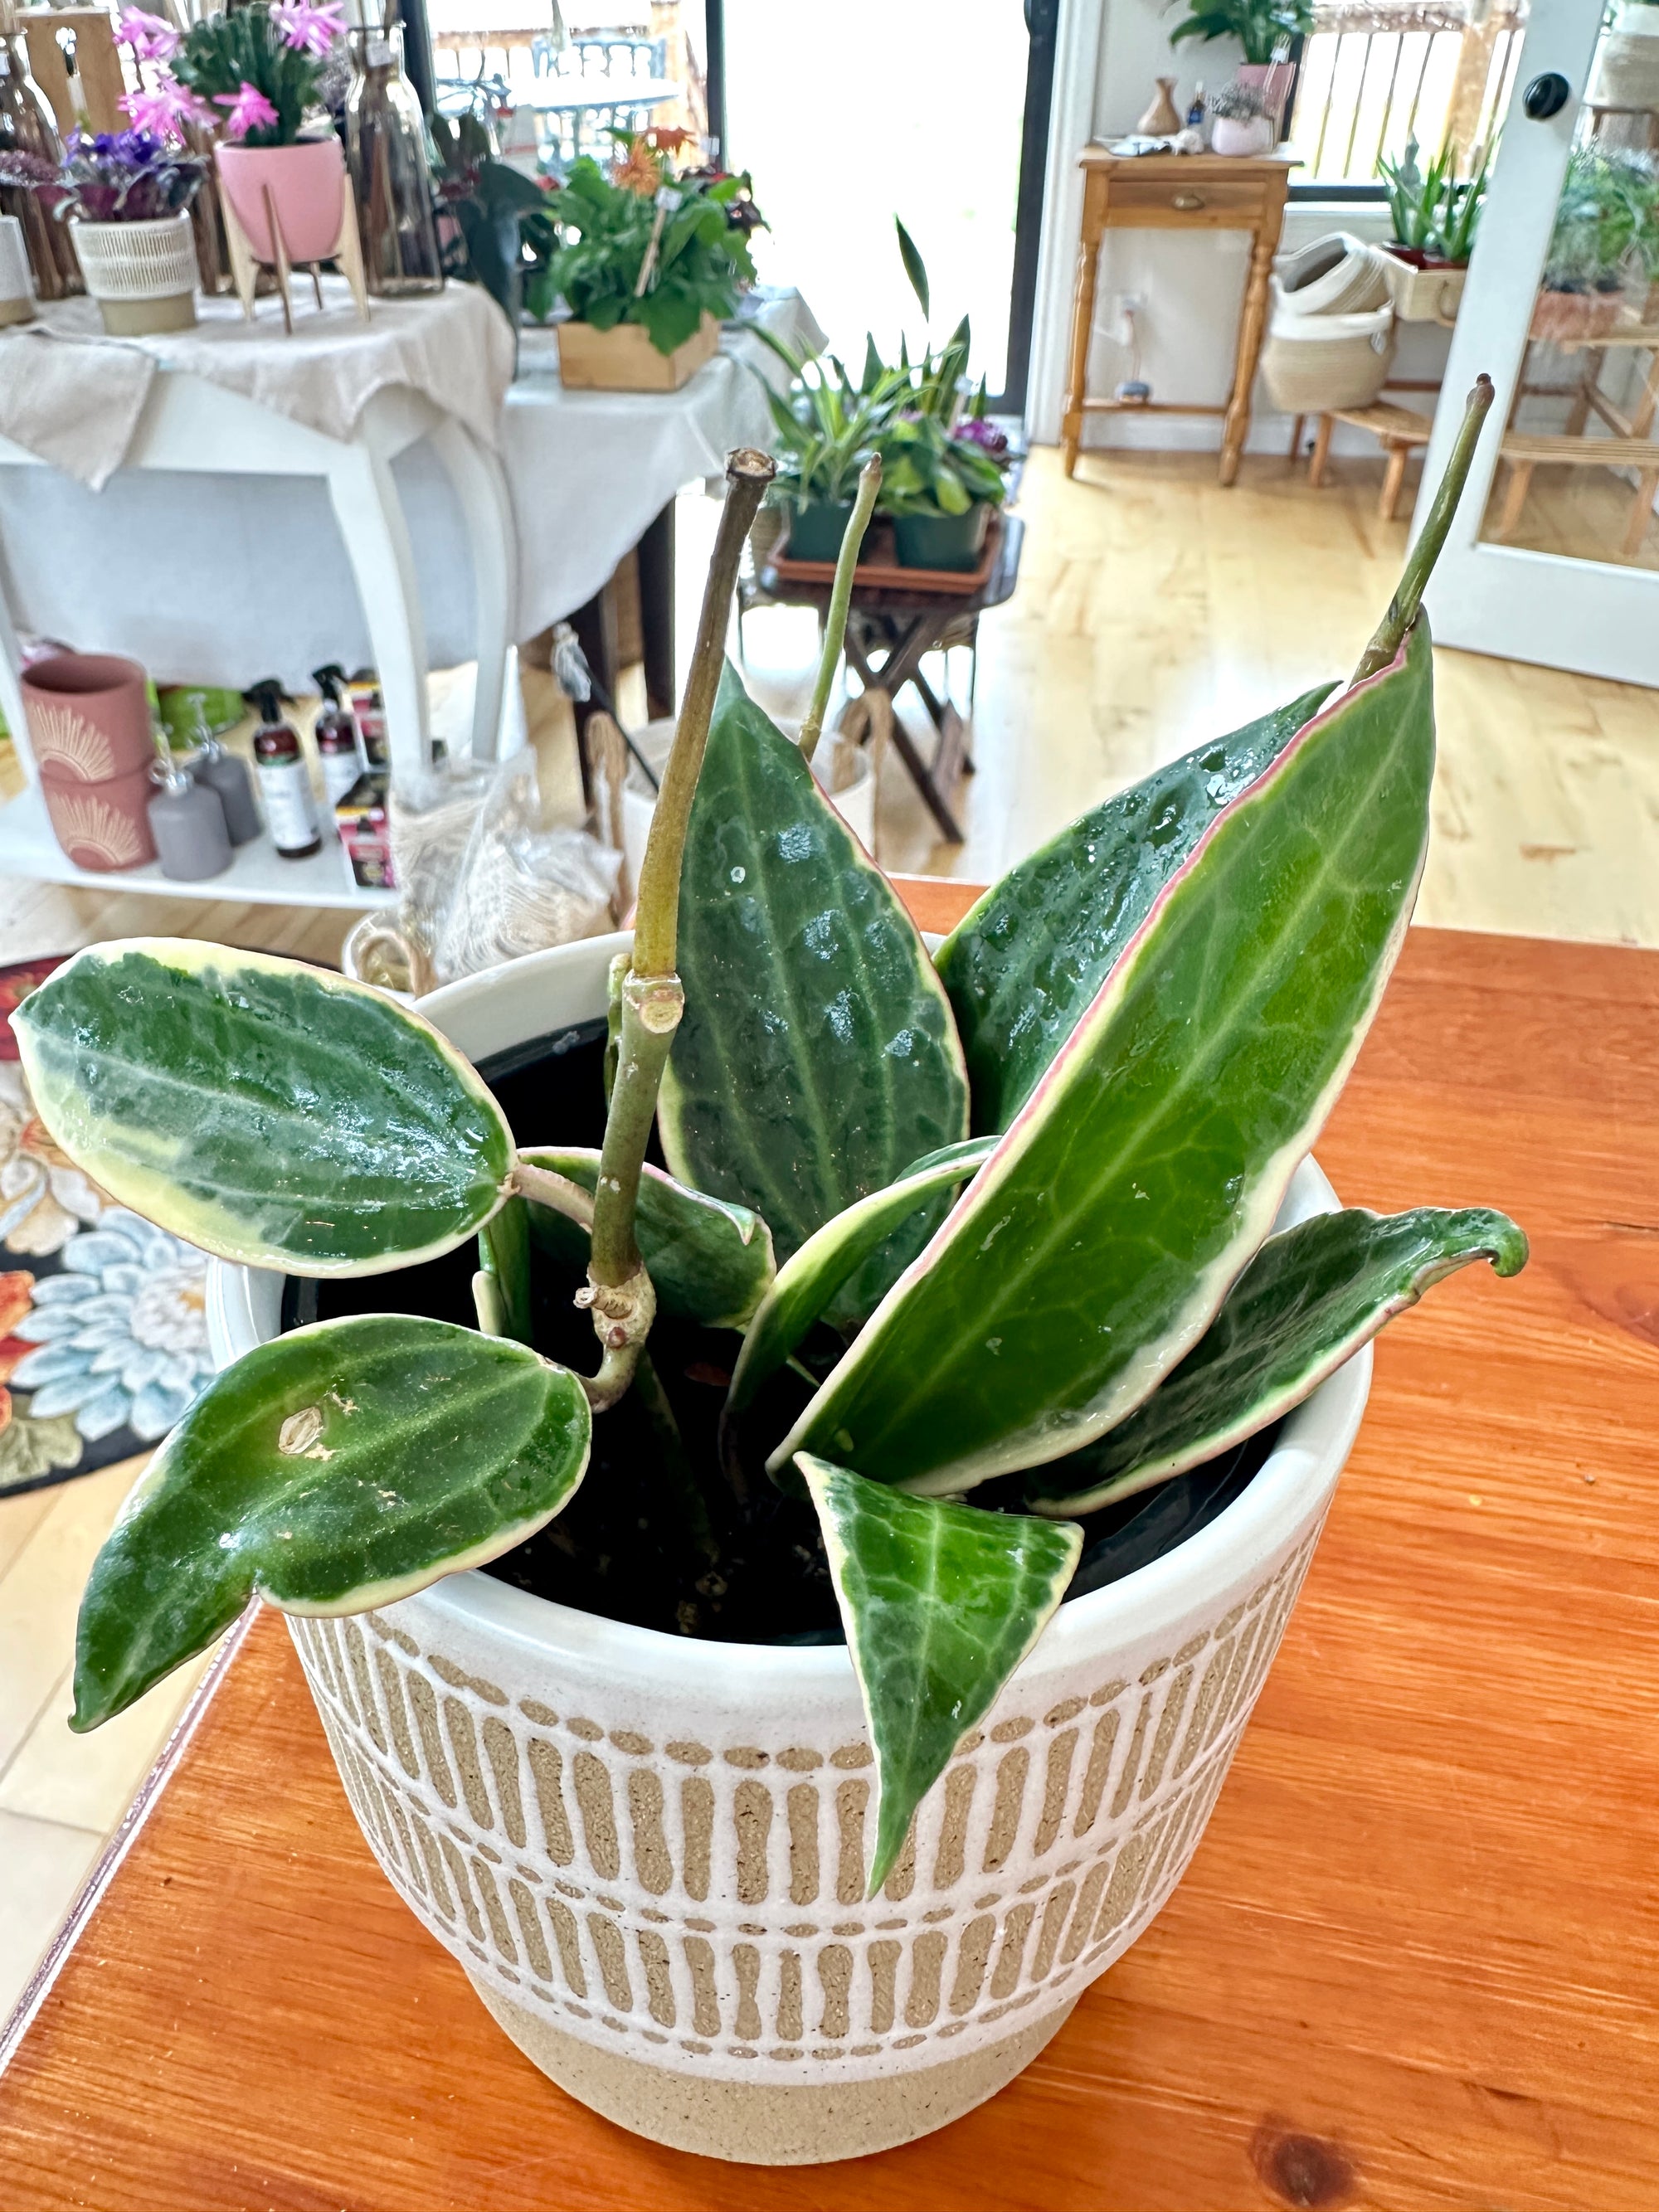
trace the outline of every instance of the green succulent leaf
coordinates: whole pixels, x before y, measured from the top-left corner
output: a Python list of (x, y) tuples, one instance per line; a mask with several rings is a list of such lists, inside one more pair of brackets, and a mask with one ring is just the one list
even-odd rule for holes
[[(635, 1225), (636, 1238), (662, 1314), (709, 1327), (745, 1328), (774, 1280), (775, 1264), (770, 1230), (753, 1210), (710, 1197), (647, 1164), (641, 1174)], [(531, 1234), (538, 1244), (574, 1267), (586, 1268), (589, 1239), (583, 1226), (547, 1206), (528, 1200)], [(596, 1189), (600, 1154), (597, 1149), (556, 1146), (534, 1148), (521, 1154), (526, 1163), (562, 1175), (591, 1194)]]
[(830, 1311), (837, 1294), (888, 1239), (939, 1194), (947, 1192), (975, 1171), (994, 1149), (994, 1138), (966, 1140), (917, 1162), (900, 1181), (858, 1201), (824, 1225), (787, 1261), (763, 1298), (748, 1328), (732, 1377), (726, 1413), (733, 1417), (749, 1404), (765, 1379), (786, 1361), (814, 1324)]
[(817, 1509), (875, 1753), (878, 1790), (876, 1842), (866, 1893), (875, 1895), (901, 1851), (916, 1808), (943, 1771), (963, 1735), (984, 1717), (1060, 1602), (1080, 1553), (1084, 1532), (1073, 1525), (913, 1498), (806, 1453), (798, 1461)]
[(1500, 1277), (1519, 1273), (1528, 1256), (1527, 1237), (1512, 1219), (1492, 1210), (1419, 1208), (1387, 1218), (1355, 1208), (1317, 1215), (1267, 1241), (1232, 1288), (1205, 1334), (1131, 1417), (1082, 1450), (1031, 1471), (1026, 1484), (1028, 1501), (1040, 1513), (1084, 1513), (1161, 1482), (1227, 1450), (1293, 1408), (1396, 1315), (1415, 1304), (1427, 1289), (1474, 1261), (1488, 1259)]
[(492, 1559), (536, 1531), (569, 1500), (586, 1468), (592, 1420), (579, 1380), (520, 1345), (440, 1322), (403, 1316), (366, 1316), (302, 1328), (256, 1348), (217, 1377), (155, 1454), (94, 1562), (80, 1607), (72, 1727), (83, 1732), (110, 1718), (220, 1634), (257, 1593), (283, 1611), (303, 1614), (357, 1613), (414, 1592), (444, 1575)]
[(228, 1260), (311, 1276), (372, 1274), (446, 1253), (477, 1231), (499, 1206), (513, 1156), (510, 1132), (494, 1098), (468, 1062), (425, 1020), (380, 993), (296, 962), (187, 940), (135, 939), (86, 948), (30, 994), (13, 1019), (39, 1115), (65, 1152), (110, 1194), (186, 1241)]
[(507, 1335), (525, 1345), (533, 1344), (534, 1337), (531, 1294), (529, 1214), (526, 1200), (510, 1197), (478, 1233), (479, 1267), (494, 1284), (501, 1327), (490, 1328), (489, 1334)]
[(1359, 1048), (1403, 938), (1425, 856), (1434, 756), (1431, 642), (1420, 621), (1398, 658), (1309, 724), (1235, 804), (1216, 817), (1170, 884), (986, 1166), (829, 1377), (769, 1463), (775, 1468), (801, 1449), (836, 1454), (871, 1478), (937, 1493), (1063, 1456), (1124, 1419), (1204, 1333), (1233, 1280), (1261, 1243)]
[(689, 826), (681, 886), (678, 957), (687, 1005), (662, 1085), (659, 1120), (666, 1162), (682, 1182), (763, 1213), (785, 1259), (846, 1206), (896, 1181), (919, 1156), (967, 1136), (967, 1087), (952, 1018), (932, 962), (898, 896), (820, 791), (800, 751), (751, 701), (729, 665), (723, 679)]
[(1177, 759), (1083, 815), (985, 893), (940, 947), (936, 962), (952, 1004), (969, 1066), (975, 1130), (1006, 1130), (1083, 1015), (1155, 902), (1216, 816), (1264, 771), (1326, 702), (1334, 685), (1314, 688), (1285, 706)]
[(905, 271), (925, 318), (931, 313), (929, 280), (923, 259), (913, 239), (902, 221), (896, 215), (895, 224), (900, 255)]

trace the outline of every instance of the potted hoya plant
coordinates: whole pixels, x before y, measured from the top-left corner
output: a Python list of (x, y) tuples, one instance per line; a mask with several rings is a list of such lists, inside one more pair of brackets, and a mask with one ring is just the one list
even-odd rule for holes
[(28, 186), (68, 228), (88, 294), (97, 301), (104, 328), (113, 336), (135, 336), (193, 326), (197, 265), (190, 210), (206, 169), (204, 161), (150, 131), (131, 130), (117, 134), (70, 134), (59, 167), (21, 150), (0, 154), (0, 185)]
[(756, 273), (747, 239), (757, 218), (744, 177), (719, 173), (675, 175), (672, 158), (690, 134), (658, 131), (618, 134), (619, 150), (608, 174), (591, 156), (578, 157), (543, 211), (558, 228), (560, 243), (532, 281), (526, 301), (532, 314), (545, 315), (562, 295), (571, 312), (557, 327), (561, 379), (568, 388), (678, 390), (717, 351), (720, 321), (735, 313), (742, 291)]
[(1309, 1153), (1364, 1035), (1404, 934), (1426, 849), (1434, 746), (1430, 641), (1419, 604), (1492, 396), (1484, 380), (1429, 526), (1351, 684), (1316, 689), (1101, 804), (993, 888), (934, 951), (721, 655), (739, 554), (773, 465), (738, 453), (631, 933), (520, 959), (407, 1008), (331, 972), (195, 942), (138, 939), (83, 950), (14, 1017), (38, 1111), (57, 1143), (110, 1194), (217, 1255), (210, 1297), (222, 1372), (155, 1456), (93, 1567), (79, 1622), (74, 1726), (94, 1728), (224, 1631), (255, 1593), (286, 1613), (349, 1796), (386, 1875), (534, 2062), (587, 2103), (655, 2139), (734, 2159), (796, 2162), (848, 2156), (921, 2136), (987, 2097), (1026, 2063), (1167, 1897), (1194, 1849), (1289, 1612), (1365, 1401), (1369, 1337), (1434, 1282), (1478, 1257), (1513, 1273), (1525, 1238), (1490, 1210), (1340, 1210)]
[(1456, 315), (1487, 188), (1491, 149), (1480, 149), (1466, 179), (1456, 178), (1456, 148), (1450, 141), (1425, 165), (1421, 161), (1418, 143), (1413, 137), (1400, 160), (1379, 155), (1377, 172), (1386, 188), (1395, 236), (1383, 249), (1383, 270), (1395, 314), (1401, 320), (1450, 322)]

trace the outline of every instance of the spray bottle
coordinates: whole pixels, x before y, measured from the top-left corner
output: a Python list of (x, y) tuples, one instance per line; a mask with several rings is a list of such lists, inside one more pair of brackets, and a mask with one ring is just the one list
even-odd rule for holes
[(330, 814), (358, 781), (365, 767), (356, 722), (345, 700), (346, 672), (337, 664), (329, 664), (313, 672), (325, 701), (313, 725), (313, 738), (318, 751)]
[(256, 682), (245, 695), (259, 710), (262, 720), (253, 737), (253, 749), (267, 821), (278, 856), (298, 860), (319, 852), (321, 842), (310, 776), (297, 732), (283, 718), (281, 686), (276, 678)]

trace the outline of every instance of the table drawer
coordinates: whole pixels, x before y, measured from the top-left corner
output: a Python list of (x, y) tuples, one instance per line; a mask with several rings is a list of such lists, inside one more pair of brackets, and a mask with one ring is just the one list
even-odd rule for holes
[(1207, 221), (1226, 227), (1251, 227), (1261, 218), (1270, 202), (1263, 185), (1252, 180), (1153, 180), (1114, 176), (1110, 184), (1106, 217), (1108, 224), (1135, 221), (1201, 225)]

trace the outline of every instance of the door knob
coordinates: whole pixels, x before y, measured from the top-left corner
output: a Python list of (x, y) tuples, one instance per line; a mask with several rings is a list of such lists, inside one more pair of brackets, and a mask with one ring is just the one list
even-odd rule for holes
[(1528, 83), (1523, 93), (1522, 104), (1525, 113), (1531, 119), (1542, 120), (1553, 118), (1565, 107), (1571, 96), (1571, 88), (1566, 78), (1557, 70), (1541, 74)]

